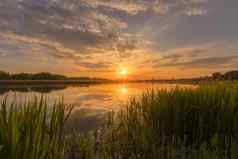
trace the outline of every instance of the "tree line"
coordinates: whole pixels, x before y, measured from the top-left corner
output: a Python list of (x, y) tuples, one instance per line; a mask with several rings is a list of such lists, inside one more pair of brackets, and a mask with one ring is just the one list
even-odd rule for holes
[[(47, 73), (49, 72), (34, 73), (36, 74), (28, 73), (23, 73), (11, 74), (7, 72), (3, 71), (0, 71), (0, 80), (64, 80), (68, 79), (77, 80), (107, 80), (105, 79), (95, 78), (85, 77), (69, 78), (65, 76), (57, 74)], [(236, 71), (230, 71), (223, 74), (224, 73), (217, 72), (212, 74), (212, 76), (208, 77), (207, 78), (207, 79), (214, 80), (238, 80), (238, 70)], [(203, 79), (205, 78), (200, 78)]]
[(23, 73), (11, 74), (7, 72), (1, 71), (0, 72), (0, 80), (62, 80), (67, 79), (67, 77), (62, 75), (47, 73), (49, 72), (43, 72), (34, 74), (28, 73)]
[(227, 72), (223, 74), (219, 72), (213, 73), (212, 78), (215, 80), (238, 80), (238, 71), (230, 71), (228, 72)]

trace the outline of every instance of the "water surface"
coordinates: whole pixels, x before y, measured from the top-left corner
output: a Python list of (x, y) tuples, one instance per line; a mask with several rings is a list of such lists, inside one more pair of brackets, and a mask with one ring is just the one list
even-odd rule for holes
[(109, 111), (116, 111), (120, 110), (123, 106), (130, 98), (134, 97), (139, 98), (142, 93), (148, 90), (167, 89), (171, 89), (177, 87), (190, 88), (195, 86), (189, 85), (163, 84), (155, 83), (126, 83), (124, 84), (108, 84), (86, 85), (59, 85), (37, 86), (0, 86), (0, 98), (8, 96), (9, 100), (17, 99), (17, 101), (22, 101), (31, 99), (35, 96), (39, 96), (44, 95), (50, 103), (54, 102), (58, 99), (63, 97), (66, 104), (74, 105), (74, 111), (71, 117), (70, 121), (72, 126), (76, 126), (83, 130), (89, 130), (97, 127), (101, 124), (102, 120)]

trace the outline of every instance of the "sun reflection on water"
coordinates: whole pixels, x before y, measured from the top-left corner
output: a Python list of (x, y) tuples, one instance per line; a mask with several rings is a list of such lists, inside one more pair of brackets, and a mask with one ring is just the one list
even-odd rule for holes
[(125, 95), (128, 94), (128, 87), (126, 85), (122, 85), (120, 88), (120, 93)]

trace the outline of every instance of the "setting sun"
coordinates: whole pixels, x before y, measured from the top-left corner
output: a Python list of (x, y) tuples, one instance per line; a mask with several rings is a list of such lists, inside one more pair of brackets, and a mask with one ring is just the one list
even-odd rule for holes
[(120, 70), (120, 75), (125, 76), (129, 75), (128, 74), (128, 70), (125, 68), (124, 68)]
[(0, 159), (67, 159), (80, 158), (89, 159), (93, 158), (148, 159), (180, 159), (184, 158), (205, 159), (238, 159), (238, 92), (238, 0), (0, 0)]

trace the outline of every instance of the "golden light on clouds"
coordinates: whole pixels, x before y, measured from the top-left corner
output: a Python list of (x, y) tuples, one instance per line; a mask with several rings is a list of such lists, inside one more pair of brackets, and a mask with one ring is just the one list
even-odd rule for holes
[[(222, 72), (237, 69), (238, 58), (237, 54), (238, 46), (238, 40), (236, 35), (238, 24), (234, 19), (236, 19), (238, 1), (232, 0), (226, 3), (226, 8), (222, 2), (206, 0), (179, 0), (175, 1), (165, 0), (83, 0), (76, 1), (58, 0), (46, 0), (42, 1), (32, 0), (22, 0), (18, 4), (18, 0), (0, 0), (0, 60), (1, 70), (9, 72), (27, 72), (31, 73), (42, 72), (48, 72), (62, 74), (71, 77), (93, 77), (124, 81), (133, 80), (186, 78), (209, 75), (217, 71)], [(24, 20), (20, 17), (18, 15), (24, 15)]]

